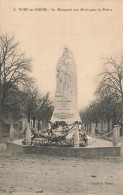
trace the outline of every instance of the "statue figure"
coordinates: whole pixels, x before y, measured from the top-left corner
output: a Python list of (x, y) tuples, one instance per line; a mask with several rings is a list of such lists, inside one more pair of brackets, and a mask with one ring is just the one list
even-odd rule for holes
[(57, 92), (60, 93), (69, 93), (71, 88), (71, 82), (72, 72), (70, 68), (71, 68), (70, 66), (72, 61), (70, 53), (68, 49), (66, 48), (65, 47), (63, 54), (63, 55), (60, 59), (57, 65), (56, 72), (57, 70), (56, 78), (57, 76)]

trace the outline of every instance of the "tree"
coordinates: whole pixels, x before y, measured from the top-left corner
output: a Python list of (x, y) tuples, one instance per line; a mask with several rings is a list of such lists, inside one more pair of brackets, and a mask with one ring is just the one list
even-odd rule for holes
[(2, 67), (1, 62), (1, 55), (0, 57), (0, 140), (2, 137), (2, 113), (1, 106), (2, 108), (1, 96), (2, 98), (1, 94), (2, 90), (1, 92), (1, 84), (2, 86), (1, 81), (1, 65)]
[(47, 123), (51, 118), (53, 111), (52, 101), (51, 100), (49, 96), (49, 93), (47, 93), (41, 97), (40, 102), (40, 106), (38, 111), (38, 115), (37, 116), (38, 120), (43, 122), (43, 124), (42, 124), (45, 129)]
[(101, 109), (100, 111), (100, 102), (96, 100), (92, 102), (91, 103), (91, 104), (83, 110), (84, 109), (81, 109), (80, 114), (81, 119), (85, 125), (92, 124), (90, 123), (95, 123), (97, 124), (101, 117), (102, 111)]
[(33, 128), (35, 128), (35, 122), (36, 120), (41, 121), (44, 123), (47, 123), (48, 120), (50, 120), (52, 112), (52, 102), (49, 97), (49, 93), (47, 93), (44, 95), (40, 94), (38, 91), (37, 87), (35, 85), (31, 85), (27, 87), (26, 87), (24, 91), (23, 98), (22, 109), (28, 119), (29, 124), (31, 119), (33, 120)]
[(101, 81), (96, 92), (97, 95), (102, 99), (106, 98), (104, 97), (111, 98), (113, 103), (112, 105), (116, 104), (121, 106), (121, 111), (117, 110), (119, 113), (120, 111), (119, 118), (119, 122), (122, 126), (123, 127), (123, 92), (123, 55), (119, 55), (121, 56), (109, 57), (107, 57), (105, 61), (105, 71), (98, 76), (102, 77)]
[(104, 97), (101, 101), (100, 99), (99, 108), (101, 114), (100, 115), (101, 117), (99, 118), (103, 121), (107, 121), (108, 125), (108, 129), (106, 130), (110, 131), (110, 121), (116, 117), (116, 107), (115, 103), (112, 98), (111, 96), (106, 96), (108, 97)]
[(110, 121), (114, 118), (116, 123), (118, 117), (117, 116), (117, 105), (113, 100), (111, 96), (104, 96), (103, 99), (97, 99), (94, 101), (84, 110), (81, 109), (80, 114), (80, 116), (82, 120), (85, 124), (93, 123), (97, 123), (96, 124), (101, 121), (106, 121), (108, 124), (108, 129), (107, 129), (109, 132), (110, 128)]
[(28, 123), (30, 123), (30, 119), (33, 119), (33, 127), (35, 127), (35, 122), (38, 110), (40, 106), (40, 95), (36, 86), (31, 84), (30, 86), (26, 86), (23, 93), (23, 97), (22, 108), (23, 113), (27, 116), (28, 120)]
[[(0, 73), (0, 90), (1, 94), (0, 99), (0, 112), (3, 114), (5, 111), (4, 107), (6, 107), (7, 101), (9, 98), (10, 100), (13, 93), (16, 95), (16, 98), (18, 94), (19, 96), (18, 90), (21, 91), (22, 91), (24, 85), (30, 84), (28, 83), (32, 80), (30, 80), (29, 76), (27, 76), (28, 72), (32, 71), (31, 70), (31, 59), (25, 57), (25, 54), (20, 51), (19, 48), (19, 43), (17, 42), (15, 42), (15, 40), (14, 36), (10, 36), (6, 34), (4, 36), (4, 34), (0, 36), (0, 56), (1, 60)], [(2, 131), (2, 126), (1, 124), (0, 131), (1, 133)], [(16, 105), (17, 103), (17, 97), (16, 99)], [(2, 118), (0, 122), (2, 124)]]

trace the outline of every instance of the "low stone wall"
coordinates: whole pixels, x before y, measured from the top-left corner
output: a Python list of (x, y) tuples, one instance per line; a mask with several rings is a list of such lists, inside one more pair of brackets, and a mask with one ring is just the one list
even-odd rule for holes
[(115, 156), (121, 156), (122, 154), (122, 145), (120, 144), (117, 146), (113, 147), (106, 147), (84, 148), (65, 147), (60, 147), (42, 146), (38, 147), (32, 146), (21, 145), (13, 142), (7, 142), (6, 145), (7, 149), (11, 151), (10, 152), (14, 153), (27, 154), (36, 154), (49, 155), (58, 156), (71, 157), (88, 158), (108, 157)]

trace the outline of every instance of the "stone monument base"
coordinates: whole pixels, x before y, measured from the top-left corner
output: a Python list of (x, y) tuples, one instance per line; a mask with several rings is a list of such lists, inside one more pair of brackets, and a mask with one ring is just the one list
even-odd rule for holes
[(59, 147), (43, 146), (39, 146), (41, 147), (23, 145), (22, 145), (21, 141), (23, 140), (17, 140), (13, 142), (7, 142), (6, 145), (7, 150), (8, 150), (13, 153), (28, 154), (33, 154), (48, 155), (59, 156), (70, 157), (87, 158), (92, 158), (109, 157), (117, 157), (122, 155), (123, 151), (122, 144), (119, 144), (115, 147), (112, 146), (108, 147), (91, 147), (91, 145), (86, 148), (82, 148), (66, 147)]

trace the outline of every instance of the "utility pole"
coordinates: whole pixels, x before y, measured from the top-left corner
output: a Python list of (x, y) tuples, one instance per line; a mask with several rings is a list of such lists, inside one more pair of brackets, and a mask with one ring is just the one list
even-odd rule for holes
[(2, 107), (1, 109), (2, 105), (1, 99), (2, 95), (1, 97), (2, 89), (1, 91), (2, 86), (1, 81), (1, 65), (2, 67), (1, 58), (1, 54), (0, 57), (0, 139), (2, 139)]

